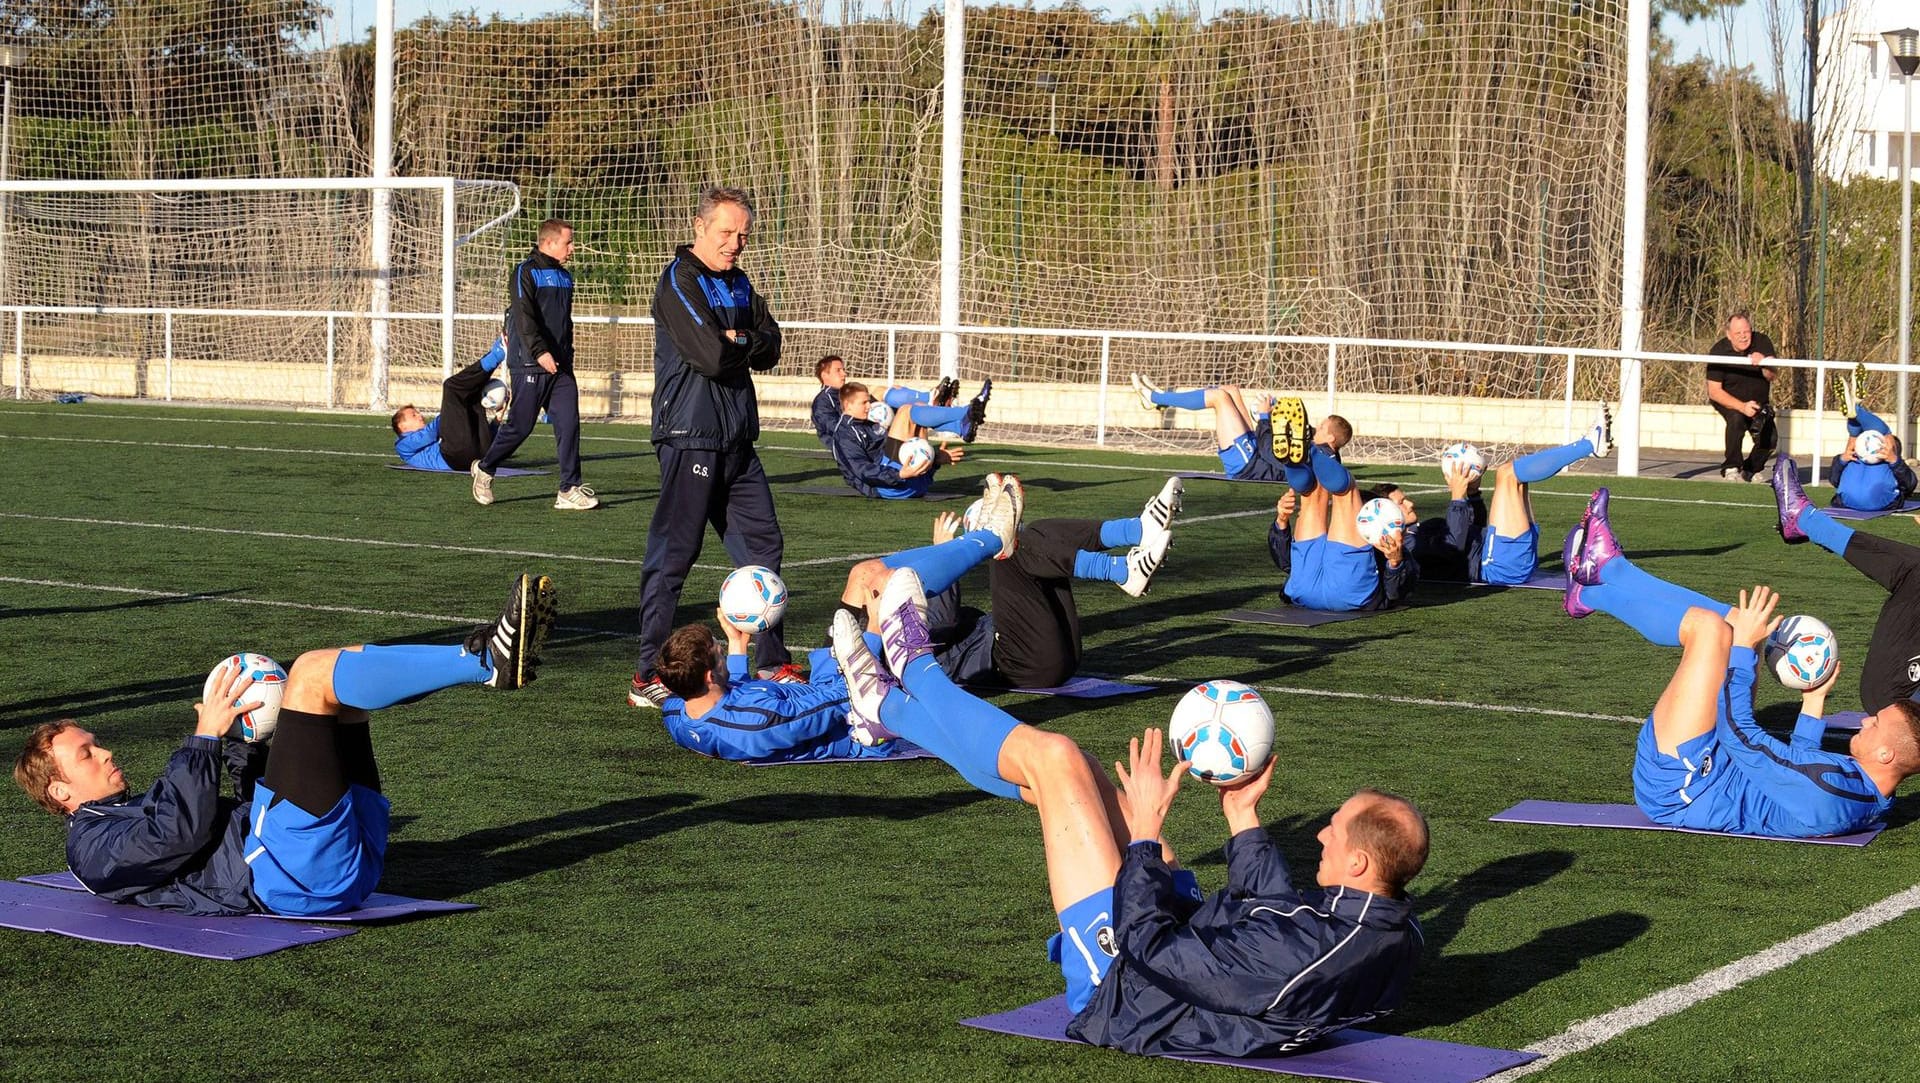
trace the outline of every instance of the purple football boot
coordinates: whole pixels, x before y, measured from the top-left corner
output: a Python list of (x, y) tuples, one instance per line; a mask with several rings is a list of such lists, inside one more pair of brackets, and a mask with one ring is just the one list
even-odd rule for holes
[(1563, 594), (1563, 608), (1571, 618), (1580, 619), (1590, 615), (1597, 610), (1581, 601), (1582, 585), (1570, 576)]
[(917, 572), (910, 568), (895, 569), (889, 577), (878, 602), (882, 637), (888, 668), (897, 675), (903, 672), (908, 663), (933, 652), (934, 647), (927, 620), (927, 604), (923, 586)]
[(898, 736), (880, 722), (880, 709), (887, 693), (899, 684), (883, 670), (866, 643), (862, 629), (851, 613), (843, 609), (835, 612), (831, 629), (832, 651), (848, 686), (849, 712), (848, 719), (850, 735), (859, 744), (870, 747), (884, 744)]
[(1594, 494), (1574, 562), (1568, 566), (1569, 579), (1585, 586), (1598, 585), (1601, 581), (1601, 572), (1605, 565), (1624, 554), (1613, 534), (1605, 514), (1608, 492), (1603, 487)]
[(1810, 539), (1799, 524), (1800, 515), (1813, 506), (1799, 480), (1797, 467), (1787, 455), (1783, 453), (1776, 456), (1771, 476), (1771, 485), (1775, 494), (1778, 514), (1777, 529), (1783, 540), (1790, 544), (1803, 543)]

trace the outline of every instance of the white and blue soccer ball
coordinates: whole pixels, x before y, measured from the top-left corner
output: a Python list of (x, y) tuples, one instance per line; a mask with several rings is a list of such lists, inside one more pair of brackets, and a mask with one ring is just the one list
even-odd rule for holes
[(1854, 440), (1854, 452), (1859, 461), (1866, 463), (1883, 463), (1891, 460), (1891, 444), (1888, 435), (1871, 429), (1860, 433)]
[(982, 516), (985, 498), (983, 497), (975, 500), (967, 507), (962, 515), (963, 530), (967, 532), (971, 532), (982, 528)]
[(484, 385), (480, 401), (483, 408), (487, 410), (496, 410), (506, 403), (508, 391), (507, 385), (500, 379), (491, 379)]
[(286, 671), (270, 657), (254, 652), (241, 652), (224, 659), (210, 672), (203, 686), (202, 702), (210, 702), (215, 698), (223, 672), (230, 665), (239, 664), (242, 677), (252, 677), (253, 683), (238, 695), (230, 704), (257, 703), (261, 705), (238, 716), (227, 734), (250, 742), (265, 742), (271, 737), (283, 699), (287, 677)]
[(1452, 476), (1460, 476), (1470, 480), (1483, 476), (1485, 468), (1485, 458), (1481, 451), (1473, 445), (1463, 442), (1457, 442), (1450, 445), (1441, 452), (1440, 459), (1443, 473)]
[(1791, 689), (1803, 691), (1818, 687), (1830, 679), (1839, 660), (1837, 641), (1830, 627), (1815, 617), (1797, 614), (1783, 619), (1765, 643), (1766, 662), (1782, 685)]
[(916, 469), (932, 462), (934, 455), (934, 450), (929, 442), (923, 438), (914, 437), (903, 441), (900, 447), (899, 456), (902, 467), (908, 469)]
[(893, 408), (880, 399), (876, 398), (872, 400), (867, 420), (884, 428), (890, 423), (893, 413)]
[(1225, 789), (1258, 774), (1271, 756), (1274, 737), (1273, 716), (1256, 690), (1241, 682), (1215, 679), (1189, 690), (1174, 710), (1167, 732), (1176, 756), (1194, 777)]
[(777, 573), (763, 566), (751, 565), (737, 568), (725, 578), (720, 592), (719, 607), (726, 622), (736, 629), (752, 633), (763, 632), (782, 620), (788, 597), (787, 587)]
[(1400, 504), (1384, 498), (1375, 498), (1366, 502), (1357, 515), (1357, 525), (1363, 540), (1369, 545), (1377, 545), (1383, 537), (1403, 531), (1405, 526), (1405, 514)]

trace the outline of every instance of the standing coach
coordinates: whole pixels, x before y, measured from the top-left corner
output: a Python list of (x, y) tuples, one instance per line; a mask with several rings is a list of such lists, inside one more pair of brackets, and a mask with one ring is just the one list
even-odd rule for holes
[[(640, 588), (641, 647), (628, 701), (634, 706), (658, 708), (672, 695), (654, 674), (657, 656), (675, 624), (675, 610), (687, 575), (702, 550), (707, 523), (713, 524), (735, 565), (759, 564), (779, 571), (784, 545), (767, 478), (753, 446), (760, 433), (752, 372), (773, 369), (781, 355), (781, 330), (736, 263), (744, 249), (756, 214), (746, 192), (718, 186), (703, 193), (693, 223), (694, 243), (680, 246), (658, 281), (651, 314), (657, 326), (651, 436), (660, 465), (660, 491), (649, 527)], [(800, 680), (777, 624), (759, 637), (757, 664), (763, 675), (776, 680)]]

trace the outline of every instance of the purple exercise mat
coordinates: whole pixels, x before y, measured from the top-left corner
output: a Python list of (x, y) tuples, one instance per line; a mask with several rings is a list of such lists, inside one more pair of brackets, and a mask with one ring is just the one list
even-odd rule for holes
[(902, 741), (903, 748), (887, 757), (833, 757), (797, 760), (777, 760), (741, 761), (745, 766), (756, 767), (852, 763), (884, 763), (923, 759), (936, 758), (934, 753)]
[(1858, 711), (1842, 711), (1829, 713), (1822, 718), (1829, 730), (1856, 731), (1860, 729), (1866, 716), (1866, 712)]
[(1266, 624), (1290, 627), (1309, 628), (1327, 624), (1361, 619), (1392, 611), (1388, 609), (1337, 611), (1318, 610), (1288, 605), (1271, 610), (1237, 609), (1221, 615), (1220, 619), (1231, 622)]
[(1026, 694), (1086, 699), (1093, 699), (1136, 694), (1155, 690), (1153, 686), (1134, 684), (1087, 675), (1076, 675), (1060, 686), (1045, 688), (1015, 688), (1010, 691)]
[(1220, 472), (1194, 471), (1177, 472), (1174, 476), (1183, 479), (1212, 480), (1241, 483), (1264, 484), (1288, 484), (1284, 479), (1242, 479)]
[(1839, 520), (1862, 521), (1897, 513), (1913, 513), (1920, 510), (1920, 501), (1907, 501), (1900, 506), (1875, 510), (1864, 510), (1840, 507), (1831, 507), (1824, 509), (1828, 517)]
[(1469, 583), (1473, 586), (1489, 586), (1513, 589), (1534, 589), (1564, 592), (1568, 585), (1568, 577), (1564, 571), (1556, 572), (1537, 570), (1526, 582), (1517, 584), (1490, 584), (1482, 582)]
[(0, 926), (32, 932), (48, 932), (101, 943), (136, 946), (209, 959), (235, 960), (253, 957), (292, 947), (354, 934), (357, 930), (347, 927), (311, 925), (284, 921), (247, 921), (226, 917), (197, 917), (117, 903), (96, 896), (27, 883), (0, 881)]
[[(1169, 1059), (1363, 1083), (1469, 1083), (1539, 1058), (1539, 1054), (1488, 1048), (1419, 1038), (1346, 1030), (1332, 1034), (1311, 1048), (1283, 1056), (1236, 1058), (1223, 1056), (1173, 1055)], [(1016, 1036), (1070, 1043), (1065, 1031), (1072, 1017), (1064, 994), (1006, 1012), (961, 1021), (964, 1026)]]
[(1858, 847), (1867, 845), (1883, 830), (1884, 825), (1876, 824), (1866, 830), (1852, 834), (1802, 838), (1732, 833), (1671, 826), (1655, 823), (1635, 805), (1527, 800), (1489, 818), (1491, 822), (1680, 832), (1734, 838)]
[[(548, 471), (501, 466), (494, 473), (494, 477), (545, 476)], [(413, 466), (405, 463), (388, 463), (386, 468), (403, 471), (453, 474), (467, 476), (468, 471), (440, 470)]]
[[(255, 914), (247, 916), (286, 921), (308, 921), (347, 924), (373, 922), (414, 915), (464, 911), (478, 909), (477, 904), (446, 901), (416, 899), (404, 896), (375, 892), (368, 896), (360, 907), (343, 913), (321, 916), (295, 916), (272, 914)], [(87, 891), (70, 870), (22, 877), (21, 882), (73, 892)]]

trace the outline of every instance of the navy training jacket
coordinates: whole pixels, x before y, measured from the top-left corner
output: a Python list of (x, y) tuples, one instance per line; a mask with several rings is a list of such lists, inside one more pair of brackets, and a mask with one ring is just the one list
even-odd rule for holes
[(884, 448), (887, 437), (885, 429), (872, 422), (860, 420), (849, 415), (842, 415), (833, 432), (829, 447), (846, 481), (864, 496), (875, 497), (879, 488), (897, 489), (906, 485), (899, 472), (884, 459)]
[(510, 287), (509, 306), (507, 364), (514, 371), (538, 371), (536, 360), (542, 353), (551, 353), (559, 372), (571, 372), (574, 361), (572, 302), (574, 283), (571, 275), (559, 261), (539, 251), (536, 247), (514, 270)]
[(224, 741), (227, 765), (242, 789), (243, 801), (221, 796), (222, 741), (193, 735), (174, 753), (156, 783), (139, 798), (124, 794), (83, 805), (68, 817), (67, 860), (74, 875), (94, 894), (121, 902), (197, 915), (249, 913), (263, 909), (252, 894), (250, 870), (244, 858), (253, 780), (264, 765), (266, 746)]
[[(771, 370), (781, 358), (781, 330), (743, 271), (736, 268), (723, 272), (711, 271), (683, 244), (660, 276), (651, 311), (656, 324), (655, 383), (652, 399), (652, 442), (684, 449), (724, 451), (752, 444), (759, 436), (757, 401), (751, 372)], [(727, 329), (744, 333), (738, 344), (724, 336)]]
[(1134, 1053), (1263, 1056), (1300, 1047), (1325, 1034), (1377, 1018), (1400, 1006), (1423, 942), (1410, 900), (1386, 898), (1348, 888), (1295, 890), (1283, 857), (1263, 828), (1237, 833), (1226, 845), (1229, 886), (1201, 904), (1179, 894), (1157, 843), (1138, 843), (1128, 848), (1114, 887), (1114, 920), (1118, 957), (1092, 999), (1067, 1028), (1070, 1037)]

